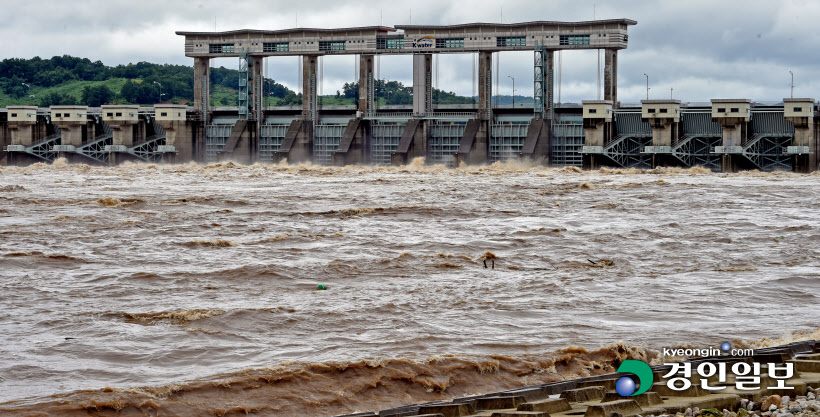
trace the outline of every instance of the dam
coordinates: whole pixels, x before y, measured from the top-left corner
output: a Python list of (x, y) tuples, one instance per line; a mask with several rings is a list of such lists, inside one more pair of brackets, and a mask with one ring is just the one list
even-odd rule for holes
[[(415, 25), (377, 26), (335, 29), (238, 30), (223, 32), (176, 32), (184, 38), (186, 56), (194, 59), (194, 105), (161, 104), (151, 107), (106, 104), (99, 108), (80, 106), (11, 106), (0, 110), (0, 136), (5, 164), (27, 164), (65, 158), (70, 162), (113, 165), (125, 161), (199, 162), (206, 163), (231, 160), (243, 163), (310, 162), (321, 165), (376, 164), (403, 164), (422, 156), (426, 162), (450, 167), (522, 159), (555, 166), (649, 168), (662, 166), (703, 167), (726, 172), (749, 169), (812, 172), (818, 168), (817, 105), (812, 98), (789, 98), (777, 103), (754, 102), (750, 99), (715, 99), (708, 103), (684, 102), (675, 99), (622, 103), (618, 99), (618, 51), (628, 47), (628, 28), (638, 23), (628, 18), (577, 22), (540, 21), (504, 24)], [(603, 50), (603, 99), (573, 104), (555, 103), (555, 51)], [(493, 101), (493, 65), (506, 51), (533, 51), (533, 102), (516, 106), (498, 104)], [(473, 54), (475, 104), (436, 104), (433, 95), (434, 57), (440, 54)], [(300, 56), (301, 106), (264, 106), (263, 59)], [(412, 105), (379, 105), (376, 96), (378, 55), (412, 54), (413, 88)], [(324, 56), (357, 55), (358, 103), (353, 105), (322, 105), (320, 89)], [(211, 106), (210, 65), (212, 58), (237, 58), (239, 71), (237, 107)]]

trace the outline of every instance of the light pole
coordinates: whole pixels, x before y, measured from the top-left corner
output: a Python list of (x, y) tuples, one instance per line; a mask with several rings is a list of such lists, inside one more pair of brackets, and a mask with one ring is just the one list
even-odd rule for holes
[(162, 101), (162, 97), (164, 94), (162, 92), (162, 87), (161, 83), (157, 82), (158, 81), (153, 81), (153, 83), (159, 85), (160, 98), (160, 102)]
[(512, 98), (512, 105), (514, 109), (515, 101), (515, 81), (513, 76), (508, 75), (508, 78), (511, 78), (512, 82), (513, 91)]
[(789, 71), (791, 75), (791, 98), (794, 98), (794, 93), (793, 95), (794, 89), (794, 75), (792, 71)]
[(646, 99), (649, 100), (649, 89), (650, 91), (649, 82), (649, 77), (646, 73), (642, 74), (646, 77)]

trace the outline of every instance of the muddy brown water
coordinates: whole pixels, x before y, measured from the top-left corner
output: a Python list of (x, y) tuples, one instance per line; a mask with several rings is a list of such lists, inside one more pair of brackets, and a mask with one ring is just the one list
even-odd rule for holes
[[(110, 168), (58, 163), (0, 168), (0, 412), (24, 415), (221, 415), (239, 414), (320, 416), (368, 410), (609, 372), (625, 357), (656, 361), (659, 348), (682, 345), (705, 348), (730, 339), (738, 346), (764, 345), (774, 339), (818, 338), (820, 273), (820, 176), (785, 173), (713, 174), (701, 169), (579, 171), (506, 164), (450, 170), (417, 162), (404, 167), (239, 166), (232, 164), (162, 166), (133, 164)], [(483, 258), (495, 259), (495, 269), (483, 268)]]

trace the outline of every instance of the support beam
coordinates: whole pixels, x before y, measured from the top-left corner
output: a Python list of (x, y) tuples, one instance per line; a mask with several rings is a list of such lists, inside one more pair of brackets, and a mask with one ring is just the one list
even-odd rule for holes
[(206, 125), (207, 123), (207, 115), (209, 110), (210, 96), (210, 58), (204, 57), (194, 58), (194, 105), (196, 110), (200, 112)]
[(312, 161), (313, 137), (313, 123), (308, 120), (293, 120), (290, 125), (281, 146), (278, 151), (273, 153), (273, 162), (277, 163), (284, 160), (290, 163), (298, 163)]
[(422, 116), (432, 112), (432, 54), (413, 54), (413, 112), (414, 116)]
[(535, 103), (534, 108), (535, 118), (543, 118), (551, 121), (554, 117), (554, 51), (546, 49), (541, 45), (536, 45), (534, 64), (534, 95)]
[(337, 150), (331, 155), (331, 165), (336, 166), (341, 166), (353, 164), (367, 164), (370, 160), (369, 156), (368, 125), (368, 121), (359, 118), (355, 118), (350, 120), (346, 128)]
[(375, 108), (374, 104), (375, 96), (374, 55), (360, 55), (359, 89), (359, 93), (358, 110), (366, 115), (372, 113)]
[(552, 154), (551, 137), (551, 125), (547, 119), (537, 118), (533, 118), (528, 128), (526, 138), (520, 154), (519, 158), (540, 163), (548, 164), (551, 159)]
[(617, 99), (617, 78), (618, 74), (617, 49), (605, 49), (604, 83), (604, 100), (612, 101), (615, 108), (620, 107)]
[(478, 118), (481, 120), (489, 120), (492, 116), (492, 52), (483, 52), (479, 52), (478, 61)]
[(264, 98), (265, 96), (263, 86), (264, 79), (263, 68), (263, 58), (258, 56), (251, 56), (249, 62), (250, 79), (249, 98), (251, 105), (251, 120), (259, 120), (261, 125), (264, 120)]
[(403, 165), (409, 163), (413, 158), (426, 156), (427, 138), (427, 121), (418, 119), (409, 120), (401, 137), (396, 151), (391, 156), (391, 165)]
[(462, 164), (475, 165), (486, 164), (489, 159), (489, 124), (487, 120), (473, 119), (468, 121), (459, 145), (459, 149), (454, 155), (453, 166), (458, 167)]
[(318, 119), (318, 56), (314, 55), (303, 55), (303, 84), (302, 89), (303, 93), (302, 98), (302, 114), (303, 120), (317, 121)]

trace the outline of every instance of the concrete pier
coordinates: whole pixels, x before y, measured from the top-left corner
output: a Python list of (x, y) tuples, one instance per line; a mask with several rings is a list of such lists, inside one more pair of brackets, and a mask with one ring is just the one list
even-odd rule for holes
[(722, 159), (722, 168), (723, 172), (735, 172), (742, 167), (740, 155), (743, 150), (742, 145), (749, 139), (749, 123), (751, 120), (751, 99), (711, 99), (712, 107), (712, 116), (713, 120), (720, 123), (723, 129), (722, 145), (715, 148), (715, 153), (720, 154)]
[(145, 123), (139, 119), (139, 111), (140, 107), (137, 105), (104, 105), (102, 108), (102, 121), (109, 126), (112, 132), (112, 151), (109, 152), (109, 164), (114, 165), (129, 160), (135, 160), (136, 158), (126, 152), (127, 148), (131, 147), (138, 141), (145, 140), (146, 134)]
[(672, 147), (678, 142), (680, 134), (680, 110), (681, 102), (678, 100), (669, 99), (667, 100), (642, 100), (642, 120), (649, 122), (652, 128), (652, 145), (644, 147), (642, 152), (651, 155), (652, 159), (651, 164), (653, 168), (660, 166), (678, 165), (672, 155)]
[(183, 162), (192, 161), (196, 152), (194, 140), (194, 130), (192, 124), (187, 122), (186, 111), (186, 106), (182, 105), (164, 104), (157, 104), (155, 107), (155, 115), (156, 121), (164, 128), (166, 137), (166, 146), (173, 147), (173, 152), (169, 152), (162, 156), (165, 162), (172, 162), (176, 161)]
[(207, 116), (209, 111), (210, 95), (210, 57), (196, 57), (194, 60), (194, 107), (202, 117), (203, 121), (207, 124)]
[(604, 79), (604, 100), (612, 101), (615, 108), (620, 107), (617, 96), (618, 58), (618, 50), (616, 49), (607, 48), (605, 52)]
[(8, 126), (10, 134), (10, 140), (11, 144), (16, 145), (30, 146), (34, 143), (35, 133), (34, 127), (37, 122), (37, 114), (38, 108), (35, 106), (10, 106), (7, 108), (8, 116)]
[(50, 109), (51, 122), (61, 130), (61, 145), (54, 145), (54, 150), (58, 152), (58, 157), (66, 158), (70, 162), (85, 162), (81, 157), (76, 156), (75, 151), (87, 141), (95, 136), (93, 121), (90, 121), (88, 117), (88, 107), (84, 106), (52, 106)]
[(375, 94), (375, 80), (376, 76), (374, 72), (374, 55), (370, 54), (366, 54), (359, 57), (360, 64), (359, 69), (359, 87), (358, 110), (364, 114), (369, 114), (374, 110)]
[(816, 125), (815, 112), (815, 100), (811, 98), (784, 98), (784, 116), (786, 120), (794, 124), (795, 133), (793, 145), (786, 148), (786, 153), (793, 156), (793, 171), (806, 173), (818, 170), (818, 154), (820, 151), (820, 140), (818, 140), (818, 130)]
[(583, 148), (583, 168), (588, 169), (595, 169), (599, 168), (603, 157), (603, 147), (613, 139), (613, 102), (610, 100), (586, 100), (582, 102), (583, 108), (583, 120), (585, 136), (585, 145)]
[(302, 116), (303, 120), (318, 120), (318, 55), (304, 55), (302, 59)]

